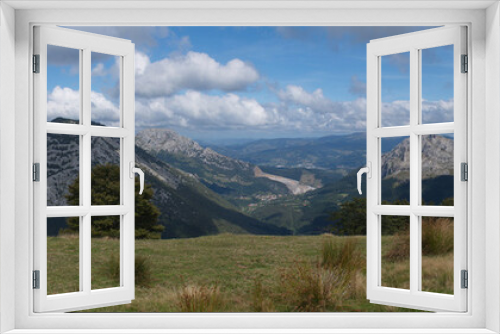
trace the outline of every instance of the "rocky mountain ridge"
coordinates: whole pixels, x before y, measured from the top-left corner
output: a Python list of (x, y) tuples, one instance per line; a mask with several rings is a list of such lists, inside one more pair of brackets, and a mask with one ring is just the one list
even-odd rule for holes
[[(453, 175), (454, 155), (454, 139), (439, 135), (427, 135), (422, 137), (422, 153), (421, 157), (422, 169), (422, 179), (428, 179), (438, 176)], [(390, 151), (382, 155), (382, 165), (381, 170), (382, 178), (408, 179), (410, 170), (410, 139), (407, 138), (397, 145)]]
[(170, 129), (147, 129), (140, 132), (136, 135), (136, 145), (153, 155), (160, 155), (164, 153), (175, 155), (179, 155), (200, 160), (205, 164), (213, 166), (221, 169), (230, 170), (237, 168), (250, 171), (250, 164), (246, 162), (237, 159), (233, 159), (220, 154), (208, 147), (204, 148), (195, 141), (189, 138), (183, 136)]

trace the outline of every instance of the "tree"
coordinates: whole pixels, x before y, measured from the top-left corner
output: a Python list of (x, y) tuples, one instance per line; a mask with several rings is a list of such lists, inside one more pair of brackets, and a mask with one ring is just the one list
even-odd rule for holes
[[(136, 239), (159, 239), (164, 228), (165, 227), (157, 223), (160, 212), (156, 206), (151, 201), (154, 193), (150, 185), (146, 184), (142, 195), (138, 195), (139, 183), (139, 178), (135, 177), (135, 235)], [(120, 167), (112, 164), (106, 164), (93, 167), (91, 175), (91, 201), (92, 205), (118, 205), (120, 202)], [(96, 216), (92, 217), (91, 230), (92, 237), (109, 237), (118, 238), (120, 234), (120, 216)], [(79, 177), (69, 186), (69, 192), (66, 197), (69, 205), (79, 205)], [(75, 217), (67, 220), (70, 231), (79, 231), (79, 218)]]
[[(339, 210), (331, 213), (330, 220), (334, 222), (329, 228), (330, 232), (339, 235), (366, 235), (366, 198), (354, 198), (353, 200), (342, 203)], [(382, 224), (382, 235), (391, 235), (399, 231), (403, 231), (409, 227), (409, 217), (401, 216), (384, 216)], [(405, 200), (398, 200), (392, 203), (384, 201), (383, 204), (404, 205), (409, 205), (409, 202)]]

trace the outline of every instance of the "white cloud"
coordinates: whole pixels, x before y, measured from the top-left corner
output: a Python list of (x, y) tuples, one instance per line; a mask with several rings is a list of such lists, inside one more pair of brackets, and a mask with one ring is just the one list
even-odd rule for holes
[(143, 75), (146, 69), (150, 64), (150, 60), (148, 56), (145, 54), (140, 52), (136, 52), (135, 55), (135, 72), (137, 76)]
[[(47, 107), (47, 121), (51, 121), (57, 117), (61, 117), (75, 120), (80, 118), (80, 96), (79, 91), (67, 87), (61, 88), (60, 86), (56, 86), (48, 96)], [(117, 126), (119, 123), (119, 108), (112, 102), (106, 98), (103, 94), (95, 92), (91, 92), (91, 106), (93, 121), (101, 123), (110, 126)]]
[(93, 75), (91, 76), (104, 76), (108, 73), (107, 72), (103, 63), (98, 63), (92, 70), (91, 74)]
[(187, 91), (185, 94), (151, 99), (141, 99), (136, 102), (137, 122), (137, 126), (141, 127), (156, 126), (179, 126), (194, 129), (198, 128), (209, 129), (232, 129), (267, 126), (272, 121), (265, 109), (254, 99), (243, 98), (237, 95), (231, 93), (220, 96), (207, 95), (196, 91)]
[[(278, 102), (262, 104), (253, 98), (242, 97), (233, 93), (227, 93), (223, 95), (210, 95), (195, 91), (189, 90), (182, 94), (162, 97), (136, 99), (136, 127), (141, 128), (153, 127), (182, 128), (191, 130), (222, 131), (260, 131), (286, 133), (342, 133), (366, 130), (366, 98), (360, 98), (350, 101), (332, 101), (325, 97), (320, 89), (311, 93), (298, 86), (290, 86), (276, 94), (282, 99)], [(48, 120), (58, 117), (77, 119), (79, 115), (79, 93), (73, 89), (56, 86), (48, 96)], [(116, 126), (119, 122), (119, 108), (101, 93), (91, 92), (91, 98), (94, 120), (109, 126)], [(449, 121), (453, 119), (453, 100), (423, 101), (424, 118), (427, 123)], [(394, 126), (408, 123), (409, 101), (394, 101), (389, 103), (383, 103), (383, 126)]]
[(120, 121), (120, 112), (119, 108), (106, 98), (103, 94), (96, 92), (91, 92), (91, 107), (92, 113), (93, 121), (98, 122), (105, 125), (112, 126), (118, 126)]
[(71, 119), (79, 119), (80, 99), (79, 92), (67, 87), (62, 88), (57, 85), (48, 96), (47, 107), (47, 121), (51, 121), (55, 118), (60, 117)]
[(316, 112), (326, 113), (333, 112), (334, 107), (334, 103), (328, 98), (324, 97), (322, 90), (318, 88), (313, 93), (309, 93), (299, 86), (292, 85), (288, 85), (285, 90), (281, 90), (277, 93), (279, 98), (284, 102), (302, 106), (310, 109)]
[(151, 63), (146, 55), (138, 53), (139, 57), (136, 81), (136, 92), (139, 96), (148, 97), (155, 97), (168, 96), (183, 90), (196, 90), (203, 91), (216, 89), (229, 92), (234, 91), (243, 90), (259, 79), (259, 74), (252, 66), (239, 59), (233, 59), (224, 65), (219, 63), (205, 53), (189, 52), (186, 55), (176, 56), (172, 58), (165, 58), (156, 62)]
[(423, 122), (426, 123), (452, 122), (454, 121), (454, 102), (452, 98), (448, 100), (432, 101), (422, 101), (422, 114)]
[(383, 127), (396, 126), (402, 126), (410, 124), (410, 106), (409, 101), (396, 100), (391, 102), (383, 102), (381, 108), (381, 121)]

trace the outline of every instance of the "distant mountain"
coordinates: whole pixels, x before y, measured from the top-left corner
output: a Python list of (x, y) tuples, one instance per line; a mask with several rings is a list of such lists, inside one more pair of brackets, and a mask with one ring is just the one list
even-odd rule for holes
[[(444, 199), (453, 198), (454, 194), (453, 168), (454, 164), (454, 142), (452, 138), (436, 135), (427, 135), (422, 137), (422, 150), (421, 154), (422, 174), (422, 202), (429, 204), (440, 204)], [(410, 192), (409, 188), (410, 158), (410, 140), (407, 138), (391, 150), (382, 156), (382, 164), (381, 169), (382, 179), (382, 196), (383, 200), (393, 201), (397, 199), (402, 199), (409, 200)]]
[[(355, 169), (365, 164), (366, 158), (366, 133), (354, 133), (346, 135), (339, 135), (316, 138), (263, 139), (244, 144), (225, 146), (210, 146), (215, 150), (220, 153), (233, 158), (242, 160), (262, 167), (267, 166), (281, 168), (291, 168), (324, 169), (336, 170), (340, 169), (347, 170)], [(389, 151), (396, 145), (401, 142), (401, 138), (388, 138), (384, 150)]]
[(255, 176), (253, 164), (237, 159), (228, 157), (217, 152), (210, 148), (204, 148), (196, 142), (171, 130), (165, 129), (147, 129), (138, 133), (136, 137), (136, 145), (156, 158), (191, 175), (215, 192), (230, 200), (243, 196), (252, 196), (257, 193), (288, 194), (289, 190), (284, 184)]
[[(193, 175), (180, 170), (156, 158), (141, 148), (136, 146), (136, 163), (145, 173), (146, 184), (151, 184), (154, 192), (153, 203), (160, 209), (161, 213), (159, 220), (166, 227), (161, 238), (194, 237), (224, 232), (281, 235), (290, 234), (289, 230), (265, 223), (242, 213), (233, 205), (203, 184)], [(47, 205), (67, 205), (65, 196), (68, 192), (68, 187), (78, 176), (79, 159), (78, 140), (77, 136), (49, 134), (47, 140), (48, 168), (47, 172), (48, 182)], [(96, 137), (92, 141), (92, 164), (119, 164), (120, 141), (116, 138)], [(52, 235), (57, 234), (59, 228), (64, 226), (64, 222), (59, 222), (49, 231)], [(70, 123), (75, 121), (59, 119), (63, 122)]]
[[(422, 179), (428, 179), (438, 176), (449, 175), (453, 175), (454, 143), (454, 139), (438, 135), (428, 135), (422, 137), (422, 152), (421, 156), (422, 162)], [(381, 170), (382, 178), (389, 178), (406, 179), (409, 177), (410, 157), (410, 139), (406, 138), (389, 152), (385, 153), (382, 157), (382, 163)]]
[[(323, 233), (332, 222), (329, 218), (330, 214), (338, 209), (340, 204), (353, 198), (365, 196), (366, 192), (366, 185), (363, 181), (363, 195), (358, 194), (356, 188), (356, 170), (352, 170), (343, 178), (335, 182), (328, 184), (321, 188), (303, 195), (301, 201), (308, 204), (294, 214), (294, 234), (310, 234)], [(453, 138), (436, 135), (429, 135), (422, 138), (422, 163), (423, 167), (422, 194), (422, 200), (427, 204), (441, 204), (445, 199), (452, 198), (454, 194), (453, 181)], [(383, 199), (391, 202), (404, 199), (409, 201), (409, 184), (408, 180), (409, 170), (409, 140), (407, 139), (393, 147), (391, 151), (384, 153), (382, 160), (382, 193)], [(284, 208), (276, 205), (262, 210), (263, 215), (258, 218), (265, 221), (277, 221), (281, 218), (285, 219)]]

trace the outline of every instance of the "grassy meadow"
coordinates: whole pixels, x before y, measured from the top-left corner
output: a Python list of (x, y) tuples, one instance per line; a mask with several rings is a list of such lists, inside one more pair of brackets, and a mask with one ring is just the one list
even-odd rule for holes
[[(362, 236), (339, 237), (327, 234), (316, 236), (265, 236), (222, 234), (197, 238), (158, 240), (136, 240), (136, 298), (131, 304), (95, 309), (89, 312), (288, 312), (292, 311), (335, 312), (370, 312), (411, 311), (404, 309), (370, 304), (366, 297), (366, 238)], [(453, 255), (447, 239), (434, 240), (437, 231), (450, 231), (449, 221), (438, 221), (422, 230), (430, 236), (423, 235), (424, 245), (422, 289), (426, 291), (453, 293)], [(66, 236), (48, 237), (48, 280), (49, 294), (78, 291), (78, 237)], [(409, 288), (409, 253), (405, 248), (407, 235), (403, 233), (383, 237), (382, 285), (404, 288)], [(118, 239), (96, 238), (92, 240), (92, 288), (112, 287), (119, 285)]]

